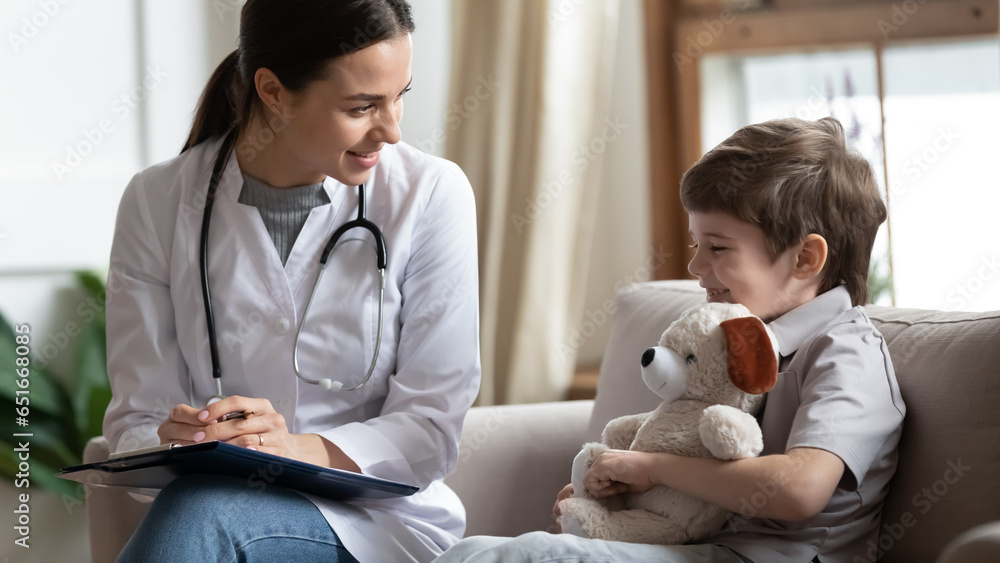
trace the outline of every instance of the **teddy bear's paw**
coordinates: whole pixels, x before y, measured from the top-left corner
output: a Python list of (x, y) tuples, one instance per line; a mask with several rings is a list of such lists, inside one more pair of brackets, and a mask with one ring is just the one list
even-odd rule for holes
[(587, 492), (583, 482), (586, 474), (596, 458), (604, 451), (609, 448), (603, 444), (595, 442), (591, 442), (584, 445), (574, 460), (571, 473), (571, 483), (574, 489), (574, 497), (583, 497), (588, 498), (591, 496)]
[(704, 445), (716, 458), (726, 460), (742, 459), (757, 456), (763, 449), (762, 433), (755, 417), (738, 409), (724, 405), (714, 405), (704, 409), (699, 425), (699, 434)]
[(559, 522), (562, 533), (569, 534), (585, 538), (589, 537), (584, 531), (581, 523), (571, 514), (565, 514), (560, 517)]
[(562, 532), (586, 538), (591, 537), (586, 530), (584, 524), (587, 515), (591, 513), (598, 508), (595, 502), (587, 499), (575, 498), (569, 498), (559, 502), (559, 507), (560, 513), (559, 522)]
[(587, 468), (589, 468), (600, 454), (609, 449), (607, 445), (597, 442), (591, 442), (584, 444), (581, 451), (585, 454)]
[(615, 449), (629, 449), (633, 442), (639, 429), (643, 426), (644, 423), (652, 417), (653, 412), (638, 414), (619, 417), (608, 422), (602, 434), (601, 442), (610, 448)]

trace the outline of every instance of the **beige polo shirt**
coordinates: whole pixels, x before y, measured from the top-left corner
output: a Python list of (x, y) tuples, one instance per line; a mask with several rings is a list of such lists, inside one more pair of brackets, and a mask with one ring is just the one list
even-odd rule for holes
[(769, 325), (778, 339), (782, 359), (776, 385), (767, 395), (764, 409), (759, 416), (764, 438), (763, 455), (780, 454), (798, 446), (827, 450), (844, 461), (846, 470), (827, 507), (819, 514), (804, 523), (754, 517), (781, 485), (780, 480), (758, 483), (758, 492), (741, 501), (741, 512), (732, 516), (724, 531), (704, 542), (726, 545), (756, 563), (807, 562), (817, 557), (820, 562), (852, 562), (855, 554), (865, 561), (868, 541), (877, 537), (882, 504), (897, 463), (897, 449), (905, 411), (885, 341), (861, 307), (852, 307), (848, 291), (842, 285), (823, 294), (776, 319)]

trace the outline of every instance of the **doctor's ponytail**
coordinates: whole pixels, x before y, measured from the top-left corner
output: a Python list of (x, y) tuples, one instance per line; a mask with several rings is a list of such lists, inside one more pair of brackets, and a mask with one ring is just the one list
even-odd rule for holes
[(243, 127), (257, 114), (263, 115), (264, 109), (255, 88), (254, 77), (258, 69), (266, 68), (272, 71), (286, 88), (294, 92), (301, 92), (312, 82), (326, 78), (329, 64), (333, 59), (353, 53), (375, 44), (411, 33), (415, 29), (408, 0), (345, 0), (334, 2), (327, 0), (247, 0), (241, 11), (239, 47), (224, 59), (211, 76), (200, 98), (193, 125), (182, 152), (204, 141), (225, 134), (232, 126)]
[(235, 107), (239, 94), (238, 90), (239, 72), (238, 66), (239, 52), (234, 49), (220, 64), (212, 74), (200, 98), (192, 129), (182, 151), (183, 152), (207, 139), (224, 134), (237, 122)]

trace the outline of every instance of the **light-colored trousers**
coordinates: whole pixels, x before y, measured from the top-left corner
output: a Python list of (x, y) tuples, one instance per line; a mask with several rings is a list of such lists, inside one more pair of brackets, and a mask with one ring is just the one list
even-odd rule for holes
[(436, 559), (434, 563), (475, 563), (508, 562), (528, 563), (572, 562), (591, 563), (618, 562), (723, 563), (743, 563), (747, 561), (728, 548), (714, 545), (689, 545), (671, 546), (625, 543), (581, 538), (570, 534), (550, 534), (546, 532), (532, 532), (515, 538), (484, 536), (474, 536), (462, 540)]

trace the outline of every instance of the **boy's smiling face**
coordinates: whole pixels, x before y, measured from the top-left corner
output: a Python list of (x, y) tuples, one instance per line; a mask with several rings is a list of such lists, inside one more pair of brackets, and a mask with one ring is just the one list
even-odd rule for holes
[[(688, 266), (689, 272), (698, 278), (700, 285), (706, 289), (707, 302), (741, 303), (765, 322), (769, 322), (816, 296), (817, 285), (812, 277), (803, 275), (804, 247), (800, 245), (791, 247), (772, 260), (765, 245), (765, 236), (762, 229), (723, 212), (689, 212), (690, 234), (694, 240), (695, 254)], [(822, 259), (825, 263), (825, 242)]]

